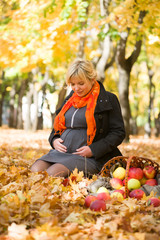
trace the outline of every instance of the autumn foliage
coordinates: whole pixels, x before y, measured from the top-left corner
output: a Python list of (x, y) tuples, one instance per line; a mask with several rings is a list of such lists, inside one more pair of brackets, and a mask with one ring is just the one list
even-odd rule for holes
[[(107, 239), (107, 237), (111, 239), (132, 239), (136, 240), (143, 239), (159, 239), (160, 228), (159, 227), (159, 207), (155, 207), (147, 202), (148, 197), (142, 200), (131, 198), (120, 200), (114, 198), (106, 200), (106, 210), (98, 212), (93, 211), (85, 206), (85, 198), (88, 194), (86, 186), (98, 178), (94, 175), (92, 179), (84, 178), (82, 171), (78, 173), (76, 169), (67, 179), (67, 184), (64, 184), (64, 179), (60, 178), (55, 178), (48, 176), (46, 172), (32, 173), (29, 169), (30, 165), (41, 155), (46, 153), (49, 149), (49, 145), (46, 140), (48, 136), (49, 131), (39, 131), (35, 133), (25, 132), (21, 130), (5, 129), (0, 128), (0, 230), (1, 234), (0, 239), (12, 240), (17, 239), (56, 239), (60, 240), (67, 239)], [(139, 154), (151, 158), (160, 162), (159, 145), (160, 139), (154, 139), (148, 140), (138, 137), (127, 144), (122, 144), (120, 148), (125, 155)]]

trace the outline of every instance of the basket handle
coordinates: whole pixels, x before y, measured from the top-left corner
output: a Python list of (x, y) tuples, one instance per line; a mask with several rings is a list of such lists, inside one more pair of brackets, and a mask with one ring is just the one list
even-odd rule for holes
[(127, 161), (126, 169), (125, 180), (125, 198), (128, 198), (129, 193), (128, 186), (128, 176), (129, 172), (130, 164), (133, 158), (134, 160), (135, 156), (130, 156)]

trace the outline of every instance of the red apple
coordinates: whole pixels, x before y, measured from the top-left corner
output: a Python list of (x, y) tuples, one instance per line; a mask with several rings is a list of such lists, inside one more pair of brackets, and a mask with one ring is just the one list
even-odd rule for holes
[(93, 201), (97, 200), (97, 197), (92, 195), (88, 195), (85, 199), (85, 206), (88, 207), (90, 206)]
[(144, 167), (143, 172), (145, 176), (147, 179), (151, 179), (155, 178), (156, 172), (155, 168), (152, 166), (148, 165)]
[(137, 179), (139, 180), (143, 178), (143, 170), (141, 168), (131, 167), (129, 170), (128, 176), (132, 178)]
[(92, 202), (90, 206), (90, 209), (96, 211), (105, 211), (106, 209), (106, 205), (105, 201), (101, 200), (96, 200)]
[(142, 199), (143, 195), (145, 195), (144, 191), (140, 189), (136, 189), (132, 190), (129, 194), (130, 199), (131, 198), (135, 198), (139, 200)]
[(145, 184), (152, 186), (158, 185), (157, 180), (155, 179), (148, 179)]
[(111, 178), (110, 181), (110, 183), (113, 189), (120, 189), (123, 185), (123, 184), (122, 180), (121, 180), (117, 178)]
[(99, 193), (98, 192), (97, 199), (100, 200), (107, 201), (111, 199), (109, 193), (103, 192)]
[(160, 199), (156, 198), (157, 197), (153, 197), (148, 200), (148, 205), (154, 205), (152, 206), (156, 207), (160, 206)]

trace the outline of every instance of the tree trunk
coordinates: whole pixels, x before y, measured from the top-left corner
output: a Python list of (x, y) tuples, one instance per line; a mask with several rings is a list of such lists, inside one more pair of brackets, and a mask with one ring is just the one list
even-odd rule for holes
[(29, 89), (26, 95), (27, 100), (26, 115), (24, 121), (24, 128), (26, 131), (31, 130), (32, 123), (31, 122), (31, 107), (33, 95), (34, 84), (31, 82), (29, 84)]
[[(85, 27), (87, 23), (87, 17), (86, 20), (83, 22), (81, 22), (81, 29), (80, 33), (79, 46), (77, 56), (79, 58), (83, 58), (84, 56), (84, 52), (86, 37), (85, 31)], [(88, 5), (86, 9), (86, 16), (88, 15), (89, 5)], [(87, 2), (88, 4), (88, 0), (83, 0), (83, 2)]]
[(157, 117), (156, 119), (155, 117), (155, 137), (159, 137), (160, 131), (160, 112)]
[[(120, 38), (120, 40), (117, 47), (117, 51), (116, 60), (118, 68), (119, 74), (119, 94), (120, 102), (122, 110), (122, 115), (123, 115), (126, 132), (126, 136), (125, 141), (127, 142), (129, 141), (130, 131), (130, 124), (131, 114), (129, 100), (129, 92), (130, 74), (131, 70), (139, 55), (141, 50), (142, 41), (138, 35), (139, 32), (137, 28), (137, 39), (138, 39), (135, 43), (134, 49), (130, 56), (126, 60), (125, 55), (126, 49), (128, 36), (130, 31), (128, 28), (128, 32), (122, 32)], [(143, 11), (139, 13), (139, 18), (138, 22), (141, 24), (146, 13), (147, 12)]]
[[(64, 82), (63, 86), (59, 93), (58, 97), (58, 101), (56, 106), (56, 110), (60, 108), (62, 105), (63, 101), (64, 101), (67, 90), (66, 87), (67, 86), (65, 82)], [(56, 114), (57, 113), (51, 113), (52, 117), (52, 125), (53, 125)]]
[(14, 83), (10, 92), (10, 99), (9, 104), (10, 108), (9, 119), (9, 126), (10, 128), (14, 128), (16, 124), (15, 113), (15, 109), (14, 105), (15, 101), (16, 89), (16, 87)]
[(43, 80), (41, 81), (42, 97), (42, 101), (40, 111), (38, 113), (38, 122), (37, 129), (43, 129), (43, 110), (44, 102), (46, 99), (46, 85), (48, 81), (50, 76), (49, 75), (49, 69), (47, 66), (46, 69)]
[(80, 33), (82, 34), (81, 35), (79, 41), (79, 47), (77, 55), (78, 58), (83, 58), (84, 57), (84, 53), (85, 41), (86, 39), (84, 31)]
[(3, 109), (3, 105), (5, 94), (5, 92), (3, 92), (1, 93), (0, 102), (0, 126), (2, 126), (2, 119)]
[(32, 124), (32, 131), (36, 131), (37, 130), (38, 122), (38, 96), (39, 86), (35, 84), (37, 84), (37, 75), (40, 74), (39, 69), (37, 66), (36, 68), (32, 69), (33, 79), (32, 91), (33, 95), (33, 104), (34, 110)]
[[(136, 84), (134, 91), (133, 89), (134, 101), (134, 113), (135, 111), (134, 117), (133, 115), (130, 121), (131, 134), (133, 135), (137, 135), (138, 134), (137, 119), (139, 111), (139, 101), (137, 100), (138, 90), (137, 85), (137, 81)], [(139, 72), (137, 75), (137, 80), (138, 78)]]
[[(100, 45), (101, 57), (99, 59), (96, 65), (96, 68), (98, 76), (99, 81), (104, 82), (105, 78), (105, 72), (107, 63), (110, 55), (111, 49), (111, 40), (109, 36), (107, 34), (102, 42), (101, 40)], [(102, 17), (106, 17), (107, 19), (108, 13), (108, 8), (111, 1), (112, 0), (100, 0), (100, 4), (101, 14)], [(109, 29), (109, 24), (106, 23), (103, 31), (106, 35)]]
[(34, 115), (32, 127), (32, 130), (35, 131), (37, 130), (38, 122), (38, 92), (35, 88), (34, 86), (33, 88), (33, 97), (34, 111)]
[(42, 100), (40, 109), (38, 113), (38, 122), (37, 129), (43, 129), (43, 109), (44, 103), (46, 99), (46, 83), (44, 83), (42, 87)]
[(29, 79), (26, 79), (22, 81), (20, 89), (18, 93), (18, 100), (17, 115), (17, 122), (16, 120), (17, 124), (16, 125), (17, 129), (23, 129), (23, 125), (22, 110), (22, 99), (27, 88), (28, 80)]
[(125, 126), (126, 134), (126, 138), (127, 142), (129, 140), (130, 128), (130, 122), (131, 114), (129, 102), (129, 88), (130, 72), (128, 72), (118, 64), (119, 76), (119, 98), (121, 106), (122, 112), (123, 117)]
[(148, 121), (146, 125), (145, 126), (145, 133), (147, 137), (151, 137), (151, 113), (153, 109), (153, 106), (155, 94), (155, 86), (152, 81), (152, 79), (154, 74), (152, 70), (148, 67), (148, 63), (147, 65), (148, 70), (149, 82), (149, 99), (148, 114)]
[[(107, 34), (106, 35), (103, 41), (100, 41), (99, 48), (100, 57), (94, 57), (92, 61), (97, 71), (98, 76), (98, 80), (102, 82), (103, 83), (105, 79), (105, 71), (111, 66), (112, 66), (115, 60), (116, 50), (116, 48), (113, 48), (112, 42), (110, 36), (106, 33), (108, 32), (110, 27), (109, 24), (106, 23), (102, 33)], [(101, 16), (107, 18), (109, 14), (109, 5), (111, 1), (112, 0), (100, 0), (100, 4)], [(109, 60), (110, 58), (110, 62)]]
[[(0, 85), (0, 126), (2, 126), (2, 119), (3, 109), (3, 105), (5, 94), (5, 89), (3, 89), (2, 84), (1, 82)], [(2, 77), (2, 81), (4, 81), (4, 72), (3, 70), (1, 75), (2, 75), (1, 79)]]

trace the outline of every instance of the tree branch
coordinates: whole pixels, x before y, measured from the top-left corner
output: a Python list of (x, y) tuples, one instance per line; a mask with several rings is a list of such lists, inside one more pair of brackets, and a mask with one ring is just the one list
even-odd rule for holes
[[(140, 53), (142, 44), (142, 37), (139, 35), (138, 30), (137, 28), (137, 39), (140, 39), (136, 41), (134, 49), (131, 55), (127, 60), (130, 66), (131, 69), (133, 65), (136, 61)], [(138, 23), (141, 24), (143, 23), (143, 20), (147, 12), (145, 11), (141, 11), (139, 15)]]

